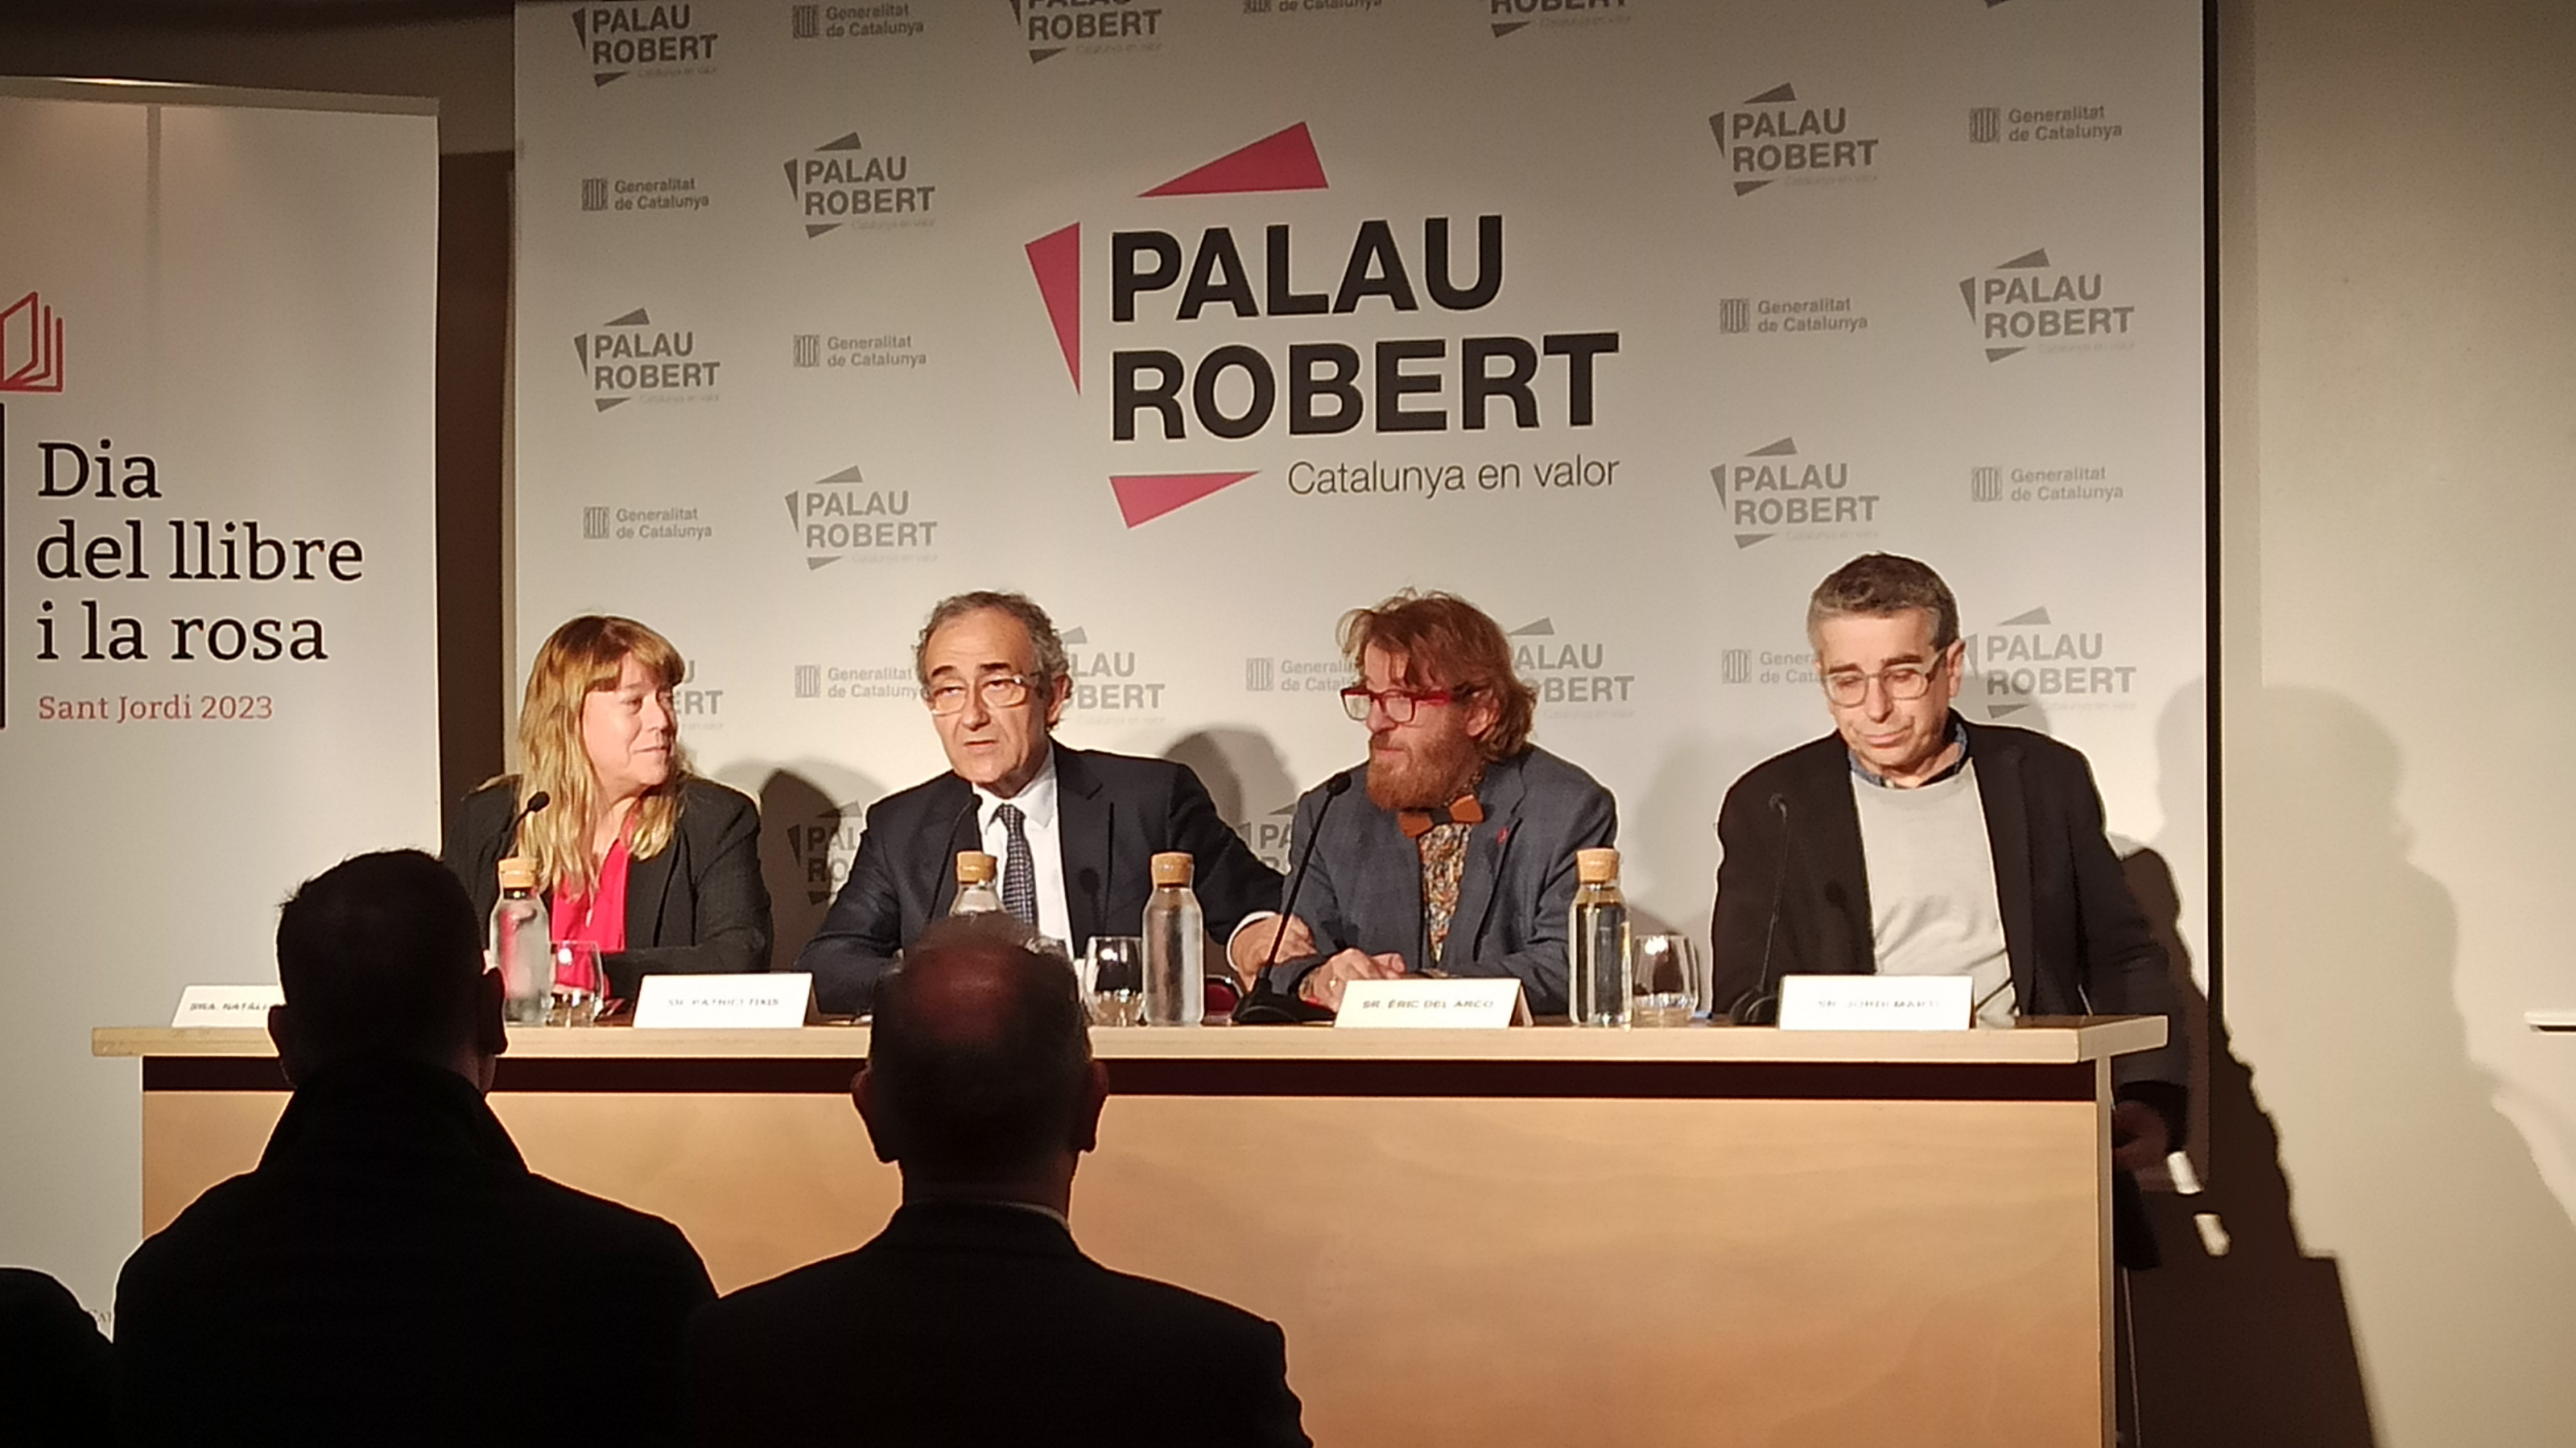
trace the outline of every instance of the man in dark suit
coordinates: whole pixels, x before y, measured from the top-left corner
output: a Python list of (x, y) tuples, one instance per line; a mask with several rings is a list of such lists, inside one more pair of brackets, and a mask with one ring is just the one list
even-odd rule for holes
[(504, 1046), (500, 977), (480, 966), (481, 935), (460, 882), (428, 854), (402, 851), (356, 857), (306, 883), (281, 909), (276, 946), (286, 1003), (272, 1010), (269, 1027), (293, 1094), (256, 1170), (213, 1187), (130, 1258), (118, 1283), (116, 1350), (129, 1382), (140, 1443), (629, 1445), (673, 1440), (680, 1409), (677, 1385), (687, 1314), (714, 1294), (699, 1257), (670, 1223), (566, 1188), (530, 1172), (483, 1099)]
[(880, 1235), (859, 1249), (734, 1293), (696, 1314), (689, 1336), (689, 1384), (697, 1441), (709, 1445), (1087, 1444), (1192, 1448), (1307, 1444), (1278, 1326), (1213, 1299), (1099, 1266), (1077, 1248), (1066, 1220), (1078, 1158), (1095, 1145), (1107, 1076), (1092, 1058), (1077, 986), (1060, 961), (1032, 950), (1026, 926), (991, 913), (932, 925), (912, 946), (905, 967), (879, 984), (867, 1058), (853, 1095), (879, 1158), (900, 1167), (904, 1202)]
[(1812, 596), (1807, 624), (1836, 732), (1756, 765), (1729, 790), (1717, 821), (1722, 851), (1712, 937), (1713, 1002), (1742, 1021), (1771, 1018), (1780, 975), (1797, 973), (1969, 975), (1980, 1025), (2007, 1026), (2025, 1015), (2164, 1014), (2172, 1031), (2167, 1048), (2115, 1059), (2115, 1163), (2132, 1170), (2160, 1161), (2184, 1133), (2188, 1059), (2164, 958), (2105, 838), (2101, 803), (2086, 761), (2076, 750), (2029, 730), (1969, 724), (1954, 712), (1965, 654), (1954, 596), (1933, 569), (1913, 560), (1872, 553), (1827, 577)]
[[(1575, 851), (1615, 844), (1616, 810), (1611, 794), (1580, 768), (1528, 743), (1536, 695), (1514, 672), (1508, 638), (1489, 616), (1453, 595), (1405, 593), (1344, 617), (1340, 641), (1360, 683), (1341, 692), (1347, 711), (1369, 729), (1362, 797), (1338, 802), (1331, 781), (1300, 798), (1293, 823), (1294, 859), (1315, 841), (1272, 986), (1336, 1010), (1349, 981), (1419, 974), (1518, 978), (1534, 1014), (1562, 1014), (1567, 1008), (1567, 913), (1576, 887)], [(1243, 929), (1229, 944), (1238, 971), (1257, 970), (1270, 952), (1269, 930), (1258, 924)]]
[(875, 802), (848, 878), (796, 967), (812, 973), (820, 1008), (837, 1013), (868, 1011), (878, 982), (928, 922), (947, 913), (956, 895), (954, 860), (960, 851), (981, 850), (1001, 864), (997, 884), (1006, 909), (1079, 955), (1094, 935), (1131, 935), (1139, 931), (1155, 852), (1185, 851), (1196, 859), (1194, 887), (1211, 930), (1222, 940), (1244, 916), (1277, 901), (1280, 880), (1219, 817), (1206, 788), (1188, 767), (1168, 761), (1067, 748), (1050, 737), (1072, 697), (1071, 671), (1064, 646), (1044, 610), (1017, 593), (977, 592), (950, 597), (935, 606), (916, 645), (916, 671), (951, 772)]

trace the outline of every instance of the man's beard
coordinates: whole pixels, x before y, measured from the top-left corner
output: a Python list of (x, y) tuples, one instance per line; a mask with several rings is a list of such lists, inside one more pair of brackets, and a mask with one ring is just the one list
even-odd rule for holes
[(1387, 755), (1372, 749), (1366, 776), (1366, 790), (1372, 802), (1384, 810), (1427, 809), (1450, 804), (1466, 790), (1481, 761), (1476, 739), (1461, 733), (1418, 742), (1402, 755)]

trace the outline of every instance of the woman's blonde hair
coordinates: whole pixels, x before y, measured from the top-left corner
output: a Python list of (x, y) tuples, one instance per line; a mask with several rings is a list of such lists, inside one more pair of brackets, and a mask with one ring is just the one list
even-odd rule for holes
[[(550, 804), (521, 825), (516, 853), (536, 859), (540, 889), (566, 888), (585, 895), (594, 885), (589, 833), (598, 790), (583, 738), (583, 709), (590, 694), (614, 688), (629, 655), (665, 690), (675, 688), (686, 675), (684, 660), (668, 640), (644, 624), (621, 617), (587, 614), (564, 623), (542, 645), (531, 665), (517, 727), (518, 805), (542, 790)], [(669, 777), (635, 804), (628, 849), (632, 858), (649, 858), (668, 846), (678, 822), (683, 785), (693, 772), (673, 722)]]

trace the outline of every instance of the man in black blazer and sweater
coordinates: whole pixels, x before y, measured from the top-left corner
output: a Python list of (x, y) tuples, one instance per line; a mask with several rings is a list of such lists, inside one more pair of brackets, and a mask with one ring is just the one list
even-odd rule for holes
[(1092, 1058), (1078, 989), (1060, 961), (1029, 949), (1029, 928), (1002, 914), (936, 922), (913, 944), (904, 969), (879, 984), (866, 1064), (853, 1093), (878, 1157), (900, 1167), (904, 1204), (866, 1246), (739, 1291), (700, 1311), (690, 1324), (688, 1379), (696, 1441), (710, 1445), (1102, 1444), (1130, 1448), (1287, 1448), (1308, 1443), (1286, 1375), (1284, 1336), (1276, 1325), (1213, 1299), (1099, 1266), (1076, 1247), (1067, 1219), (1078, 1157), (1095, 1145), (1107, 1076)]
[(1954, 597), (1935, 571), (1917, 561), (1873, 553), (1829, 575), (1811, 598), (1808, 628), (1837, 732), (1759, 764), (1730, 789), (1717, 821), (1722, 853), (1712, 939), (1713, 1002), (1739, 1019), (1769, 1019), (1784, 973), (1964, 974), (1974, 979), (1979, 1025), (2007, 1025), (2023, 1015), (2163, 1014), (2170, 1025), (2166, 1048), (2115, 1059), (2114, 1162), (2131, 1171), (2161, 1160), (2184, 1133), (2188, 1056), (2162, 950), (2129, 892), (2104, 830), (2100, 800), (2082, 754), (2031, 730), (1969, 724), (1953, 711), (1965, 658)]
[(1155, 852), (1186, 851), (1197, 861), (1194, 885), (1209, 927), (1221, 941), (1246, 914), (1277, 904), (1281, 881), (1219, 817), (1207, 790), (1188, 767), (1169, 761), (1066, 748), (1050, 737), (1071, 698), (1071, 670), (1063, 643), (1045, 612), (1020, 593), (976, 592), (951, 597), (936, 605), (916, 645), (916, 672), (951, 771), (871, 805), (851, 873), (796, 967), (812, 973), (820, 1008), (837, 1014), (871, 1010), (876, 984), (927, 923), (946, 914), (955, 897), (954, 859), (959, 851), (984, 850), (1001, 864), (997, 883), (1007, 910), (1079, 955), (1093, 936), (1136, 934), (1151, 886), (1150, 859)]

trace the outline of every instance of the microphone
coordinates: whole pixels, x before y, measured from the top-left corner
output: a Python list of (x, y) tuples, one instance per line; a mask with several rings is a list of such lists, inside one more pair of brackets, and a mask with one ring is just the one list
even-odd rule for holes
[(1771, 988), (1771, 973), (1775, 940), (1792, 841), (1791, 811), (1784, 793), (1773, 792), (1766, 803), (1780, 820), (1778, 863), (1766, 921), (1763, 951), (1755, 988), (1729, 1010), (1730, 1021), (1738, 1025), (1776, 1025), (1778, 1002)]
[(504, 829), (496, 838), (496, 859), (509, 856), (518, 831), (526, 819), (545, 809), (551, 802), (549, 792), (539, 790), (530, 795), (524, 803), (511, 817)]
[(1278, 991), (1271, 983), (1269, 972), (1275, 966), (1284, 936), (1285, 922), (1293, 917), (1294, 906), (1321, 836), (1321, 826), (1333, 801), (1352, 786), (1354, 771), (1346, 769), (1330, 777), (1322, 787), (1323, 797), (1301, 854), (1292, 872), (1280, 917), (1281, 923), (1252, 990), (1237, 1005), (1231, 1016), (1234, 1025), (1291, 1024), (1323, 1018), (1330, 1013), (1296, 998), (1293, 994)]

